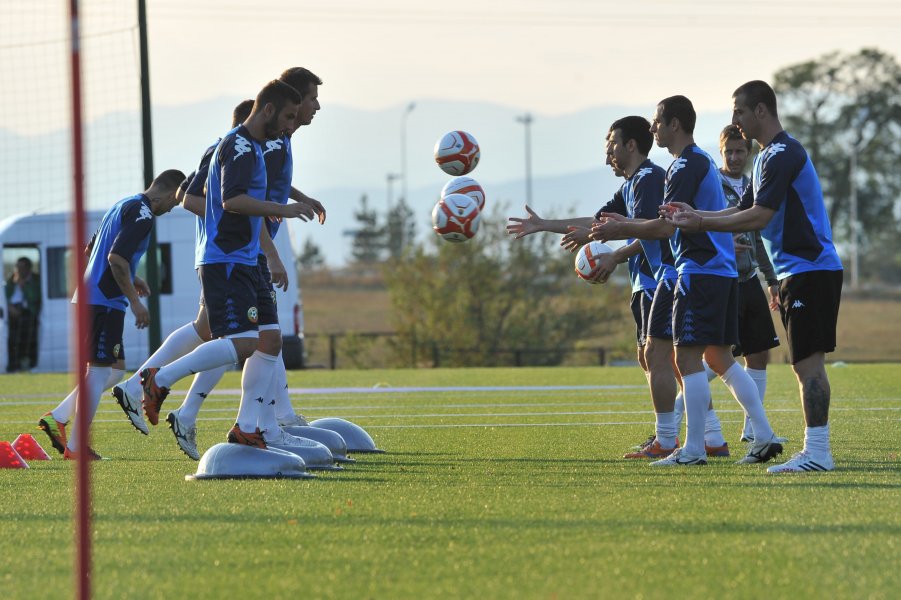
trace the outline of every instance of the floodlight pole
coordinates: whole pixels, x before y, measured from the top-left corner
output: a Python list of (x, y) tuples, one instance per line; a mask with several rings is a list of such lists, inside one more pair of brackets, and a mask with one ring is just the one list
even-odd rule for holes
[(526, 204), (531, 206), (532, 202), (532, 185), (531, 162), (531, 145), (530, 126), (534, 119), (529, 112), (521, 116), (516, 117), (516, 121), (524, 125), (525, 133), (525, 162), (526, 184)]
[[(151, 185), (154, 175), (151, 112), (146, 10), (146, 0), (138, 0), (138, 21), (140, 53), (143, 157), (143, 176), (145, 189)], [(153, 291), (146, 299), (150, 316), (150, 322), (148, 328), (148, 351), (152, 353), (161, 345), (160, 302), (159, 290), (160, 286), (156, 227), (151, 230), (146, 256), (146, 271), (148, 283)]]
[[(402, 161), (400, 178), (402, 183), (402, 197), (405, 202), (408, 202), (407, 193), (407, 144), (407, 119), (409, 115), (415, 108), (415, 102), (410, 102), (402, 115), (401, 124), (401, 157)], [(390, 199), (389, 201), (389, 209), (390, 207)]]
[[(76, 349), (75, 367), (77, 386), (75, 427), (78, 439), (76, 454), (76, 509), (75, 513), (76, 527), (76, 592), (78, 600), (89, 600), (91, 592), (90, 584), (91, 562), (91, 496), (89, 462), (89, 430), (86, 367), (88, 360), (87, 338), (89, 313), (87, 294), (78, 294), (75, 308), (76, 336), (74, 342)], [(73, 251), (76, 271), (81, 278), (86, 270), (86, 258), (81, 250), (85, 245), (86, 234), (82, 113), (79, 0), (69, 0), (71, 93), (73, 193), (74, 200), (72, 230)], [(78, 285), (84, 289), (83, 278)]]

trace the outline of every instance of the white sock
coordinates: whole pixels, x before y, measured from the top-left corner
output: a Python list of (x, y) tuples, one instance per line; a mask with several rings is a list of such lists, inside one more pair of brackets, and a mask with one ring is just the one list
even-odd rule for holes
[(188, 323), (172, 332), (164, 341), (162, 345), (149, 357), (125, 383), (126, 389), (130, 395), (137, 397), (142, 396), (142, 389), (140, 381), (140, 372), (144, 369), (150, 367), (162, 367), (186, 355), (205, 342), (197, 333), (193, 323)]
[(675, 447), (676, 429), (674, 411), (667, 413), (656, 413), (656, 426), (655, 430), (657, 440), (661, 447), (667, 449)]
[[(67, 423), (74, 417), (76, 405), (77, 388), (75, 388), (67, 396), (56, 408), (51, 411), (53, 418), (61, 423)], [(112, 368), (110, 368), (110, 375), (100, 393), (111, 388), (115, 385), (120, 382), (124, 374), (124, 370)]]
[(718, 447), (722, 446), (726, 443), (722, 434), (720, 421), (716, 412), (712, 409), (708, 409), (706, 414), (705, 423), (705, 445), (712, 447)]
[(281, 352), (279, 352), (274, 375), (275, 386), (275, 410), (277, 419), (291, 417), (295, 412), (288, 391), (287, 376)]
[(674, 420), (675, 430), (677, 434), (681, 431), (684, 414), (685, 410), (684, 395), (682, 391), (679, 391), (675, 399), (674, 410)]
[(51, 411), (53, 418), (60, 423), (69, 423), (75, 413), (77, 389), (77, 387), (75, 387), (58, 406)]
[(179, 418), (189, 427), (194, 426), (201, 406), (209, 394), (219, 382), (229, 367), (228, 365), (218, 367), (198, 373), (195, 376), (191, 386), (179, 409)]
[[(767, 372), (765, 369), (761, 370), (748, 368), (746, 365), (745, 370), (754, 382), (757, 387), (761, 403), (764, 403), (765, 394), (767, 385)], [(753, 433), (747, 413), (745, 415), (742, 437), (752, 437)]]
[[(278, 387), (278, 378), (275, 376), (278, 370), (278, 359), (276, 356), (276, 362), (270, 384), (263, 401), (258, 422), (258, 427), (264, 434), (264, 440), (271, 438), (272, 434), (277, 433), (277, 429), (279, 428), (276, 416), (276, 399)], [(269, 435), (265, 435), (268, 431)]]
[(168, 388), (181, 379), (190, 375), (237, 363), (238, 359), (234, 345), (229, 339), (221, 338), (204, 343), (188, 354), (163, 367), (156, 373), (155, 380), (158, 386)]
[(249, 433), (254, 432), (257, 427), (268, 390), (271, 385), (277, 356), (266, 354), (257, 350), (246, 360), (242, 375), (242, 393), (237, 421), (240, 430)]
[(831, 455), (829, 428), (828, 422), (826, 425), (818, 427), (805, 427), (804, 451), (817, 455), (822, 455), (824, 454)]
[(752, 379), (738, 363), (734, 363), (722, 377), (724, 383), (748, 415), (752, 425), (755, 442), (760, 443), (771, 440), (773, 433), (758, 394), (757, 388)]
[(715, 371), (712, 370), (706, 362), (706, 361), (702, 360), (702, 362), (708, 382), (713, 380), (718, 376)]
[(704, 444), (704, 426), (706, 413), (710, 402), (710, 391), (705, 372), (697, 372), (683, 377), (686, 426), (686, 438), (683, 447), (685, 454), (693, 456), (702, 456), (706, 455)]
[[(85, 381), (85, 385), (87, 393), (87, 413), (83, 415), (76, 414), (76, 421), (80, 418), (86, 418), (89, 424), (92, 422), (100, 402), (101, 395), (105, 388), (103, 387), (111, 375), (111, 367), (94, 366), (88, 366)], [(77, 421), (74, 428), (72, 427), (68, 436), (67, 447), (72, 451), (76, 451), (79, 443), (77, 430), (78, 426)]]

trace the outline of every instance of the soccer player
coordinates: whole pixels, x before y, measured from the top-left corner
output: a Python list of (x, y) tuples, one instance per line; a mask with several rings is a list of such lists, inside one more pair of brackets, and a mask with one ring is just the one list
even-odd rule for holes
[[(753, 381), (732, 357), (731, 346), (737, 343), (737, 275), (732, 237), (727, 234), (685, 235), (663, 219), (633, 220), (612, 213), (600, 215), (605, 220), (593, 226), (594, 234), (602, 239), (621, 239), (629, 237), (646, 240), (669, 239), (678, 275), (673, 303), (672, 324), (676, 364), (682, 380), (686, 407), (687, 425), (685, 446), (675, 449), (669, 456), (650, 464), (654, 466), (703, 465), (707, 464), (703, 424), (710, 405), (710, 392), (703, 364), (703, 358), (721, 378), (750, 417), (757, 441), (738, 463), (744, 464), (768, 461), (783, 449), (776, 443)], [(690, 101), (683, 96), (671, 96), (658, 103), (650, 130), (658, 146), (666, 148), (675, 158), (666, 175), (664, 203), (682, 202), (692, 206), (725, 208), (725, 200), (714, 161), (694, 143), (693, 136), (696, 114)]]
[[(124, 373), (125, 351), (123, 345), (123, 333), (126, 308), (130, 307), (138, 330), (147, 327), (150, 322), (149, 312), (139, 299), (150, 294), (147, 284), (135, 274), (138, 263), (145, 253), (156, 217), (166, 214), (177, 204), (176, 192), (185, 175), (177, 170), (167, 170), (158, 175), (143, 193), (122, 199), (106, 212), (87, 250), (90, 254), (81, 290), (89, 303), (92, 322), (88, 340), (90, 355), (86, 373), (86, 386), (88, 414), (83, 417), (93, 421), (103, 391), (118, 382)], [(53, 447), (69, 459), (77, 458), (77, 429), (73, 429), (67, 438), (65, 427), (76, 412), (77, 388), (59, 405), (40, 419), (38, 425), (49, 437)], [(89, 447), (86, 458), (97, 461), (102, 457)]]
[(294, 218), (302, 216), (307, 208), (299, 203), (283, 204), (267, 201), (267, 172), (261, 144), (268, 140), (276, 140), (294, 124), (302, 97), (292, 86), (274, 79), (258, 95), (248, 119), (224, 137), (211, 157), (206, 187), (203, 252), (199, 269), (203, 296), (213, 340), (202, 344), (185, 356), (159, 369), (146, 368), (142, 376), (144, 412), (152, 425), (158, 422), (159, 410), (172, 384), (187, 375), (245, 360), (242, 381), (242, 396), (237, 423), (227, 436), (229, 442), (265, 448), (266, 444), (257, 426), (261, 405), (272, 380), (277, 354), (270, 348), (258, 349), (259, 296), (269, 292), (260, 275), (258, 260), (263, 217)]
[(713, 212), (683, 204), (673, 205), (666, 219), (687, 233), (717, 231), (735, 232), (760, 230), (779, 281), (779, 308), (786, 331), (792, 366), (798, 380), (805, 423), (804, 448), (786, 462), (769, 468), (770, 473), (825, 471), (835, 469), (830, 447), (828, 415), (830, 400), (830, 388), (825, 366), (825, 353), (834, 350), (843, 274), (841, 262), (834, 246), (817, 173), (802, 145), (783, 130), (778, 116), (776, 94), (766, 82), (757, 80), (745, 83), (733, 92), (733, 122), (746, 140), (755, 139), (761, 150), (754, 163), (751, 185), (744, 195), (739, 207)]

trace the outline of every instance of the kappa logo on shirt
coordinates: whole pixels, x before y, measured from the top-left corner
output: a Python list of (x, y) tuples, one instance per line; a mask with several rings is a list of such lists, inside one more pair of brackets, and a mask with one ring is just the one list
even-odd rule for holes
[(795, 300), (792, 305), (791, 308), (797, 309), (805, 307), (804, 303), (800, 300)]
[(140, 208), (140, 212), (138, 217), (136, 218), (135, 222), (142, 220), (151, 219), (152, 221), (153, 215), (150, 209), (146, 204), (142, 204)]
[(774, 143), (767, 148), (764, 154), (763, 158), (767, 159), (778, 153), (785, 151), (787, 145), (783, 143)]
[(235, 161), (245, 154), (250, 152), (252, 149), (252, 144), (245, 138), (240, 135), (236, 135), (234, 145), (235, 157), (234, 155), (233, 161)]
[(669, 178), (671, 178), (680, 170), (687, 164), (687, 160), (683, 158), (678, 158), (670, 166), (668, 174)]
[(649, 166), (648, 168), (641, 169), (634, 174), (634, 181), (636, 184), (646, 175), (652, 172), (652, 170)]
[(282, 148), (282, 142), (281, 138), (276, 140), (267, 140), (266, 145), (266, 150), (262, 153), (265, 155), (272, 151), (281, 150)]

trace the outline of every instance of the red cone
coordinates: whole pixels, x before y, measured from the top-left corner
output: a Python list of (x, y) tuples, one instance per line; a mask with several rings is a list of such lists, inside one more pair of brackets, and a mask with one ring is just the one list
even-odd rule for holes
[(31, 460), (51, 460), (51, 458), (44, 450), (31, 434), (26, 433), (18, 436), (13, 443), (12, 447), (19, 455), (22, 459)]
[(27, 464), (19, 455), (9, 442), (4, 441), (0, 443), (0, 468), (26, 469), (29, 468)]

